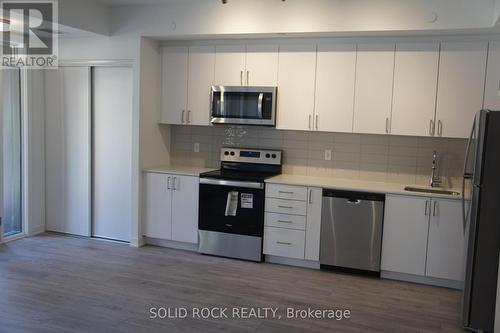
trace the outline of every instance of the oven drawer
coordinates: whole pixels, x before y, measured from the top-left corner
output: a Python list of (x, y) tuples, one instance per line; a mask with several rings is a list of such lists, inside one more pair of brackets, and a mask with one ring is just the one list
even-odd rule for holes
[(274, 198), (266, 198), (265, 203), (265, 211), (268, 212), (284, 214), (289, 214), (306, 216), (307, 209), (307, 205), (305, 201), (287, 200), (278, 199)]
[(282, 214), (267, 212), (265, 214), (265, 226), (293, 229), (300, 230), (305, 230), (306, 224), (306, 217), (297, 215)]
[(269, 227), (265, 227), (264, 234), (264, 243), (263, 250), (264, 254), (299, 259), (305, 259), (305, 231), (294, 230), (281, 228)]
[(272, 198), (287, 199), (303, 201), (307, 201), (307, 187), (297, 186), (280, 185), (274, 184), (267, 184), (266, 189), (266, 197)]

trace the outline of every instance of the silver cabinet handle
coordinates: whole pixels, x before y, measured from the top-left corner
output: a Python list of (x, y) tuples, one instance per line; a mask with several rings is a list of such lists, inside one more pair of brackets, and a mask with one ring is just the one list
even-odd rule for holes
[(286, 206), (278, 205), (278, 208), (289, 209), (293, 209), (293, 207), (291, 206)]
[(277, 222), (289, 224), (294, 223), (292, 221), (280, 220), (277, 221)]
[(438, 124), (437, 128), (438, 136), (442, 136), (443, 127), (443, 123), (442, 120), (438, 120)]
[(167, 180), (167, 190), (170, 190), (170, 183), (171, 177), (168, 177)]
[(311, 125), (312, 115), (309, 115), (309, 129), (312, 129)]
[(289, 242), (285, 242), (277, 241), (276, 243), (280, 245), (285, 245), (289, 246), (293, 244)]
[(309, 192), (309, 204), (312, 204), (313, 203), (312, 198), (312, 189), (310, 189)]
[(434, 130), (435, 132), (434, 128), (435, 128), (434, 124), (434, 120), (431, 119), (430, 122), (429, 130), (429, 134), (430, 136), (434, 136)]
[(187, 113), (187, 122), (188, 124), (191, 123), (191, 110), (188, 110)]
[(280, 190), (277, 192), (285, 194), (294, 194), (294, 192), (290, 191), (284, 191)]
[(315, 127), (317, 131), (319, 129), (318, 125), (319, 117), (320, 116), (316, 115), (315, 123)]
[(177, 177), (174, 177), (173, 180), (173, 190), (176, 191), (177, 191)]
[(386, 133), (389, 134), (390, 130), (389, 128), (390, 124), (389, 125), (390, 120), (387, 116), (386, 121)]
[(181, 117), (181, 123), (185, 123), (185, 110), (182, 110)]
[(436, 212), (438, 202), (436, 201), (434, 201), (433, 210), (433, 216), (435, 217), (437, 213)]
[(428, 216), (428, 210), (429, 202), (430, 201), (426, 200), (425, 205), (425, 216)]
[(249, 75), (250, 71), (247, 71), (246, 76), (246, 85), (249, 86), (250, 85), (249, 82)]
[(240, 85), (242, 86), (244, 85), (243, 80), (244, 71), (242, 71), (244, 70), (240, 71)]

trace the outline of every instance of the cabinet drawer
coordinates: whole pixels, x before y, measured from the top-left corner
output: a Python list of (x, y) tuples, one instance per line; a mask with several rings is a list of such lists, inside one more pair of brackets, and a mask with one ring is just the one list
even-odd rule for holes
[(305, 231), (294, 230), (281, 228), (269, 227), (265, 227), (264, 234), (263, 250), (264, 254), (299, 259), (304, 259), (305, 247)]
[(265, 205), (265, 211), (274, 213), (287, 214), (300, 215), (305, 216), (307, 211), (306, 208), (306, 202), (303, 201), (287, 200), (272, 198), (266, 198)]
[(297, 215), (282, 214), (267, 212), (265, 214), (265, 225), (268, 226), (275, 227), (292, 229), (301, 230), (305, 230), (306, 224), (306, 217)]
[(266, 190), (266, 197), (283, 199), (287, 199), (305, 201), (307, 200), (307, 187), (297, 186), (282, 185), (272, 184), (268, 184)]

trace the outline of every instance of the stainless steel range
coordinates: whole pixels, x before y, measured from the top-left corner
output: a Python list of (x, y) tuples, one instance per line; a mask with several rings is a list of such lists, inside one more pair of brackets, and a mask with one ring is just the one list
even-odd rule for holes
[(264, 223), (265, 179), (281, 173), (282, 165), (282, 151), (272, 150), (221, 148), (221, 169), (200, 175), (199, 208), (199, 245), (198, 249), (199, 253), (256, 261), (262, 261), (262, 246)]

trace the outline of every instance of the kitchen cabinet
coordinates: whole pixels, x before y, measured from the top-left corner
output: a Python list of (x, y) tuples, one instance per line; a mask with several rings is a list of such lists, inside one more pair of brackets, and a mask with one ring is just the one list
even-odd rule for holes
[(241, 86), (246, 85), (246, 49), (245, 45), (232, 45), (226, 46), (216, 46), (215, 61), (215, 85), (234, 86)]
[(487, 67), (486, 82), (485, 91), (484, 108), (492, 110), (500, 110), (500, 42), (489, 42), (489, 51)]
[(199, 178), (192, 176), (184, 176), (172, 174), (168, 174), (146, 173), (144, 182), (145, 186), (144, 193), (144, 235), (153, 238), (196, 244), (198, 241), (198, 208)]
[(273, 87), (277, 86), (278, 74), (278, 45), (247, 45), (246, 50), (246, 85), (251, 86), (266, 86)]
[(358, 44), (354, 108), (354, 119), (353, 130), (355, 133), (390, 134), (393, 79), (395, 48), (395, 44), (390, 43), (388, 44)]
[(316, 45), (281, 45), (279, 53), (278, 82), (278, 102), (277, 129), (306, 130), (313, 130), (313, 124), (315, 84), (316, 66)]
[(433, 136), (435, 132), (435, 113), (438, 73), (439, 51), (439, 43), (405, 43), (396, 45), (396, 49), (394, 73), (394, 86), (392, 112), (391, 134), (400, 135), (427, 136)]
[(465, 256), (465, 235), (462, 224), (461, 209), (461, 204), (459, 200), (388, 195), (386, 199), (382, 251), (382, 258), (381, 269), (385, 271), (458, 281), (463, 281), (463, 271)]
[(426, 271), (426, 275), (439, 278), (463, 281), (464, 277), (465, 251), (465, 232), (463, 228), (461, 209), (461, 202), (458, 200), (433, 199), (431, 216), (429, 228), (428, 249)]
[(161, 108), (161, 123), (168, 124), (197, 125), (209, 125), (210, 111), (210, 87), (214, 84), (215, 46), (193, 46), (188, 48), (184, 47), (164, 47), (162, 50), (162, 85)]
[(168, 124), (185, 124), (185, 115), (187, 107), (188, 91), (188, 47), (166, 47), (162, 49), (162, 80), (161, 113), (161, 122)]
[(319, 131), (340, 132), (352, 132), (353, 128), (354, 96), (356, 65), (356, 44), (319, 44), (317, 51), (316, 90), (314, 117), (314, 129)]
[(319, 252), (321, 217), (322, 189), (318, 188), (299, 186), (293, 186), (277, 184), (267, 184), (266, 191), (265, 226), (264, 234), (263, 249), (264, 254), (303, 260), (319, 261)]
[(305, 240), (305, 260), (319, 261), (320, 245), (321, 222), (322, 200), (322, 194), (323, 192), (321, 188), (315, 188), (309, 187), (308, 190), (309, 193), (307, 211), (307, 220)]
[(278, 61), (278, 45), (225, 45), (216, 47), (215, 85), (242, 86), (269, 86), (273, 87), (277, 85)]
[(414, 197), (396, 196), (386, 195), (382, 248), (381, 269), (388, 271), (425, 276), (425, 270), (427, 250), (427, 239), (429, 223), (429, 218), (428, 213), (430, 200), (428, 198)]
[(436, 135), (442, 137), (468, 138), (470, 129), (475, 113), (482, 109), (485, 79), (487, 51), (488, 46), (488, 42), (442, 42), (441, 46), (436, 113)]
[(187, 109), (185, 114), (184, 123), (191, 125), (210, 125), (210, 90), (212, 85), (214, 85), (215, 57), (215, 46), (196, 46), (189, 48), (188, 67), (188, 96)]

